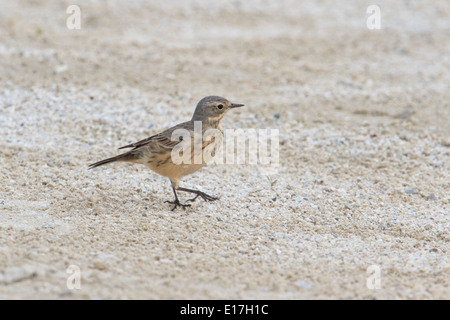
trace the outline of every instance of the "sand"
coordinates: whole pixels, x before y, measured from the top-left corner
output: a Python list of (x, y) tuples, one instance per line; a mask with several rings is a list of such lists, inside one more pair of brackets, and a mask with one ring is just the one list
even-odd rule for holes
[[(369, 30), (366, 25), (368, 1), (304, 1), (301, 5), (294, 1), (235, 1), (228, 3), (201, 0), (177, 1), (82, 1), (80, 30), (69, 30), (66, 25), (68, 1), (1, 1), (0, 5), (0, 299), (450, 299), (450, 214), (450, 3), (446, 1), (377, 1), (381, 9), (381, 30)], [(142, 166), (121, 163), (89, 170), (86, 165), (118, 153), (117, 148), (153, 134), (190, 118), (198, 100), (207, 95), (220, 95), (247, 106), (226, 115), (223, 128), (278, 128), (280, 136), (280, 165), (277, 173), (267, 176), (252, 165), (223, 165), (207, 167), (181, 181), (183, 186), (221, 197), (217, 202), (196, 201), (190, 209), (171, 212), (166, 200), (173, 200), (169, 181)]]

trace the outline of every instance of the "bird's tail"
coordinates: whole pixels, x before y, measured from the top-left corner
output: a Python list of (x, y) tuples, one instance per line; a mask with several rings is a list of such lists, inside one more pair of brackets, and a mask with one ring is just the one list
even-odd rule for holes
[(126, 153), (118, 155), (117, 156), (105, 159), (89, 165), (89, 169), (90, 169), (106, 164), (118, 161), (136, 161), (137, 159), (136, 154), (133, 152), (131, 151)]

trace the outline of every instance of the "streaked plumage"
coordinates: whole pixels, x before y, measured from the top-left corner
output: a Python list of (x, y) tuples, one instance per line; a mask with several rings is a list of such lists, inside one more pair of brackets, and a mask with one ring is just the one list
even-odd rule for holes
[[(131, 148), (131, 150), (122, 154), (92, 164), (88, 167), (93, 168), (112, 162), (123, 161), (136, 163), (145, 165), (160, 175), (166, 176), (170, 179), (175, 197), (174, 201), (169, 203), (174, 204), (172, 211), (178, 206), (186, 207), (191, 205), (180, 204), (175, 190), (188, 192), (196, 194), (195, 198), (191, 199), (193, 201), (199, 196), (208, 201), (218, 200), (216, 198), (208, 195), (200, 191), (189, 189), (179, 187), (179, 182), (182, 177), (193, 173), (200, 169), (206, 163), (194, 164), (194, 129), (195, 121), (201, 121), (202, 127), (202, 138), (205, 131), (212, 129), (218, 129), (222, 132), (221, 121), (226, 112), (230, 109), (243, 106), (240, 104), (233, 104), (224, 98), (216, 96), (208, 96), (199, 101), (191, 120), (177, 125), (160, 133), (134, 143), (118, 148), (121, 149)], [(172, 159), (172, 150), (182, 141), (178, 137), (172, 141), (172, 135), (178, 129), (183, 129), (190, 134), (191, 140), (191, 164), (175, 164)], [(211, 139), (207, 141), (202, 141), (202, 152), (207, 148), (220, 148), (222, 143), (221, 139)]]

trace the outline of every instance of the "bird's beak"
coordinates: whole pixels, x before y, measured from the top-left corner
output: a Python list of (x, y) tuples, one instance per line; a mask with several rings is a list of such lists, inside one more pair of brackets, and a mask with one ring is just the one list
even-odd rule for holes
[(236, 104), (232, 103), (230, 106), (230, 108), (235, 108), (244, 106), (244, 104)]

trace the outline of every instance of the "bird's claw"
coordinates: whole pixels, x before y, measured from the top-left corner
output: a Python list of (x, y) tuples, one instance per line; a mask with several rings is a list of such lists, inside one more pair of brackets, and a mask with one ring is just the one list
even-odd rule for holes
[(214, 201), (219, 199), (219, 198), (211, 196), (207, 194), (200, 191), (198, 191), (198, 192), (194, 198), (190, 199), (189, 199), (186, 201), (193, 202), (200, 196), (203, 200), (208, 201)]
[(192, 205), (190, 204), (184, 204), (180, 203), (178, 199), (173, 200), (175, 201), (170, 201), (166, 200), (165, 203), (173, 204), (174, 205), (172, 209), (170, 210), (173, 211), (179, 206), (183, 208), (184, 211), (186, 207), (190, 207)]

